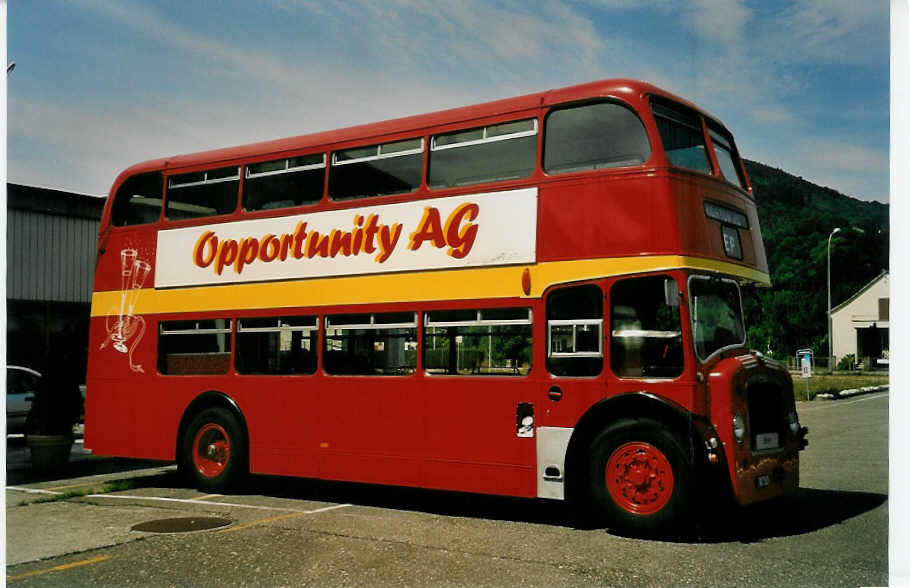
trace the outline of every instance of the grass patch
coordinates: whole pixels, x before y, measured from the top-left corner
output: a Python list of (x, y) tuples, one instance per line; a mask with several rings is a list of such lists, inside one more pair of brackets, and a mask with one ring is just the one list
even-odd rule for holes
[(123, 479), (106, 482), (101, 485), (88, 485), (84, 487), (71, 489), (58, 494), (46, 495), (31, 501), (24, 501), (19, 503), (18, 506), (26, 506), (32, 504), (41, 504), (67, 500), (73, 498), (81, 497), (92, 494), (103, 494), (130, 490), (138, 487), (136, 479)]
[[(833, 393), (849, 389), (857, 389), (865, 387), (887, 385), (890, 377), (886, 374), (864, 375), (856, 375), (852, 374), (836, 375), (816, 375), (808, 379), (808, 394), (810, 400), (823, 393)], [(807, 400), (807, 380), (795, 375), (793, 376), (794, 392), (797, 400)]]

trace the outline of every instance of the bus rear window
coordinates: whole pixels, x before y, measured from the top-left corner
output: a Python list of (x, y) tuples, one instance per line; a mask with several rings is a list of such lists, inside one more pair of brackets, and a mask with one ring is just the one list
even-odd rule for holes
[(618, 104), (603, 102), (555, 110), (546, 118), (544, 152), (544, 168), (547, 173), (555, 174), (602, 168), (611, 168), (643, 164), (650, 156), (651, 150), (645, 129), (639, 118), (629, 109)]
[(160, 216), (162, 198), (162, 175), (156, 172), (133, 176), (126, 180), (119, 189), (114, 199), (111, 214), (111, 223), (115, 226), (125, 226), (156, 222)]
[(671, 164), (708, 174), (712, 172), (704, 140), (700, 118), (695, 112), (678, 105), (671, 105), (660, 102), (652, 102), (652, 110), (665, 152)]

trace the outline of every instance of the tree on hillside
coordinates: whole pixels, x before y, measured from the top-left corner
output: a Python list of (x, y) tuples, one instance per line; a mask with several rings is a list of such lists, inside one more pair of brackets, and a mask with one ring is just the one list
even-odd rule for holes
[(775, 357), (789, 357), (799, 348), (811, 347), (819, 357), (827, 354), (827, 271), (828, 235), (836, 227), (843, 229), (833, 238), (831, 252), (831, 307), (844, 301), (888, 267), (888, 205), (875, 202), (863, 202), (764, 165), (747, 161), (746, 168), (752, 182), (771, 275), (772, 288), (748, 290), (743, 299), (751, 347), (764, 352), (771, 351)]

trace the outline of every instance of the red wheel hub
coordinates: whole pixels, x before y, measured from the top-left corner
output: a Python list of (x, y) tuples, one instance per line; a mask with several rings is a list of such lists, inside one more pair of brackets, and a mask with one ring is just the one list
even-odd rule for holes
[(213, 478), (223, 473), (229, 462), (231, 449), (230, 439), (225, 429), (217, 423), (208, 423), (199, 429), (193, 441), (193, 456), (194, 464), (199, 473), (208, 478)]
[(631, 442), (618, 447), (608, 459), (605, 471), (605, 478), (607, 489), (615, 503), (626, 512), (642, 515), (650, 515), (659, 511), (668, 503), (673, 491), (674, 479), (671, 466), (665, 455), (653, 445), (643, 442)]

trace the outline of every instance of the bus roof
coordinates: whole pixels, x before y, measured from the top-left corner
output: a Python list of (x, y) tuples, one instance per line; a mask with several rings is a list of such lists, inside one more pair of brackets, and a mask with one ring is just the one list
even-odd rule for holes
[(434, 112), (279, 139), (150, 160), (133, 165), (122, 172), (114, 183), (114, 188), (128, 176), (147, 171), (212, 164), (297, 150), (302, 150), (351, 141), (364, 141), (389, 135), (413, 133), (431, 127), (460, 123), (542, 107), (600, 97), (616, 97), (634, 105), (649, 95), (658, 95), (685, 105), (718, 122), (717, 118), (686, 100), (646, 82), (629, 79), (605, 79), (536, 93)]

